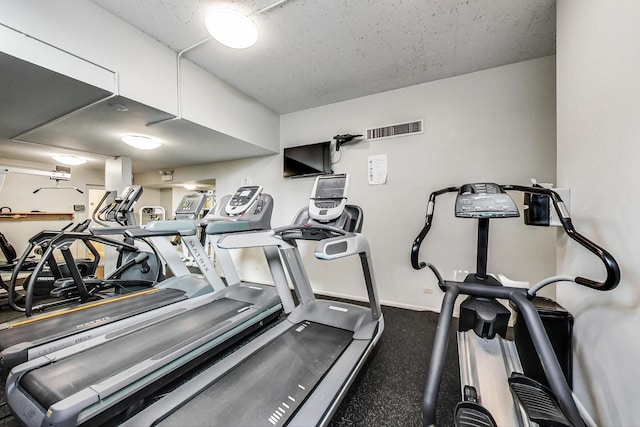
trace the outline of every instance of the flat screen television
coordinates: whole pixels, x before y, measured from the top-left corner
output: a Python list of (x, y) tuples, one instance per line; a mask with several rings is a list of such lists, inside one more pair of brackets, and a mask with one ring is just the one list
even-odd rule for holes
[(284, 148), (283, 175), (286, 178), (302, 177), (333, 173), (332, 169), (331, 154), (331, 140), (325, 142), (317, 143), (308, 145)]

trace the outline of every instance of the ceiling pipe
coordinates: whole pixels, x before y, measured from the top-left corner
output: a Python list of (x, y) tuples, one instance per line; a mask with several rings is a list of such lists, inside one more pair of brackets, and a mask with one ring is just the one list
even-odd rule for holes
[(248, 15), (248, 17), (250, 17), (258, 14), (263, 13), (276, 7), (290, 0), (280, 0), (259, 10), (255, 11)]
[[(177, 53), (176, 68), (177, 88), (176, 92), (177, 98), (177, 113), (174, 117), (151, 122), (145, 125), (148, 127), (165, 122), (182, 119), (181, 92), (181, 71), (180, 62), (184, 54), (214, 38), (209, 36), (181, 50)], [(251, 13), (246, 16), (251, 17), (266, 12), (290, 0), (279, 0), (279, 1)]]

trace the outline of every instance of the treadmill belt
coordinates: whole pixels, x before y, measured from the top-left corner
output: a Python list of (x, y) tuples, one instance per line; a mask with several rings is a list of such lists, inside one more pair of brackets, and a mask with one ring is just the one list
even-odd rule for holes
[(137, 295), (132, 294), (107, 300), (101, 300), (99, 305), (89, 306), (91, 305), (79, 306), (77, 310), (39, 320), (29, 320), (24, 323), (0, 331), (0, 351), (13, 345), (27, 341), (35, 344), (40, 340), (51, 341), (57, 339), (150, 310), (179, 301), (186, 299), (185, 292), (177, 289), (165, 288)]
[(219, 327), (221, 323), (249, 307), (248, 303), (222, 298), (188, 311), (89, 349), (26, 373), (20, 381), (23, 388), (45, 408), (89, 386), (96, 384), (154, 356), (159, 357), (171, 349), (183, 347), (206, 333), (211, 329)]
[(295, 412), (352, 340), (353, 332), (315, 323), (304, 322), (290, 329), (184, 404), (157, 424), (161, 426), (179, 426), (200, 425), (249, 427), (247, 426), (283, 425)]

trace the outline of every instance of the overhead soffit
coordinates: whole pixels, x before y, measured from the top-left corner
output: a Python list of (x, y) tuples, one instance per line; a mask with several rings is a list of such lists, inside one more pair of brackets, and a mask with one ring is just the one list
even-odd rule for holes
[[(274, 154), (268, 150), (184, 119), (176, 119), (173, 115), (60, 74), (0, 52), (0, 70), (2, 68), (0, 114), (0, 157), (39, 162), (51, 162), (50, 155), (57, 153), (79, 154), (88, 158), (98, 167), (103, 167), (105, 158), (121, 156), (131, 157), (134, 173), (157, 169), (174, 168), (263, 155)], [(161, 149), (141, 152), (121, 142), (120, 137), (128, 133), (148, 135), (163, 140)]]

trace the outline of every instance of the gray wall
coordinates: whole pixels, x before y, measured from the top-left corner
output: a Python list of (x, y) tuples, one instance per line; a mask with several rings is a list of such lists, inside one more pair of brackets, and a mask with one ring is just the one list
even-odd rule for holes
[[(539, 59), (374, 95), (281, 116), (281, 145), (285, 147), (328, 140), (338, 133), (362, 133), (366, 128), (424, 118), (425, 132), (414, 136), (353, 144), (342, 148), (334, 166), (335, 172), (352, 174), (349, 202), (363, 206), (365, 216), (363, 232), (369, 237), (380, 295), (383, 300), (400, 306), (439, 309), (442, 296), (431, 274), (425, 271), (415, 271), (409, 266), (410, 245), (422, 227), (429, 193), (443, 187), (476, 181), (527, 184), (532, 176), (543, 182), (555, 182), (555, 57)], [(555, 229), (524, 228), (519, 219), (498, 221), (492, 228), (489, 269), (517, 279), (534, 281), (553, 274), (555, 269)], [(216, 177), (218, 197), (230, 193), (247, 177), (253, 184), (261, 184), (275, 199), (274, 226), (289, 224), (297, 210), (307, 204), (313, 178), (282, 179), (282, 157), (278, 156), (213, 164), (199, 169), (203, 176)], [(454, 270), (475, 270), (475, 221), (453, 219), (452, 213), (454, 197), (442, 197), (437, 206), (437, 216), (428, 241), (423, 246), (424, 258), (432, 261), (451, 279)], [(342, 260), (331, 264), (313, 259), (310, 246), (303, 246), (310, 275), (318, 291), (362, 298), (366, 296), (357, 260)], [(367, 182), (367, 156), (383, 153), (388, 155), (389, 178), (385, 186), (369, 186)], [(258, 280), (264, 272), (262, 265), (251, 257), (245, 257), (242, 275)]]
[[(609, 250), (621, 265), (622, 281), (616, 290), (604, 293), (565, 284), (558, 286), (558, 300), (575, 315), (574, 363), (576, 393), (600, 426), (635, 426), (640, 422), (640, 407), (637, 402), (637, 380), (640, 376), (640, 365), (637, 361), (640, 350), (640, 291), (637, 283), (640, 275), (638, 243), (640, 239), (640, 230), (637, 226), (637, 195), (640, 123), (640, 55), (637, 47), (640, 36), (640, 3), (632, 0), (608, 2), (595, 0), (575, 1), (562, 0), (558, 3), (557, 20), (558, 31), (557, 38), (558, 180), (561, 185), (570, 187), (572, 191), (571, 213), (575, 224), (586, 234)], [(593, 258), (574, 243), (563, 240), (558, 253), (558, 272), (604, 277), (603, 270)]]

